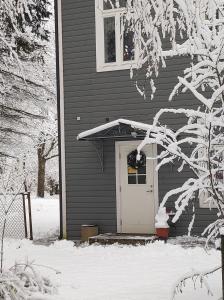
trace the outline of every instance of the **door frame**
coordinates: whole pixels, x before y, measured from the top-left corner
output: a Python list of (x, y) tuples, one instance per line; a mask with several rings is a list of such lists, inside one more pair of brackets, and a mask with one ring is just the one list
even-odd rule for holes
[[(120, 166), (119, 162), (120, 158), (120, 146), (122, 145), (126, 145), (134, 143), (136, 143), (136, 146), (140, 144), (143, 140), (130, 140), (128, 141), (116, 141), (115, 144), (115, 166), (116, 172), (115, 170), (116, 180), (116, 204), (117, 224), (117, 233), (122, 233), (121, 218), (121, 199), (120, 180)], [(152, 159), (153, 164), (154, 174), (154, 181), (153, 196), (155, 203), (155, 207), (154, 216), (157, 213), (159, 205), (158, 184), (158, 173), (155, 169), (157, 164), (157, 159), (153, 160)], [(156, 157), (157, 155), (157, 145), (155, 144), (151, 144), (152, 148), (153, 156)]]

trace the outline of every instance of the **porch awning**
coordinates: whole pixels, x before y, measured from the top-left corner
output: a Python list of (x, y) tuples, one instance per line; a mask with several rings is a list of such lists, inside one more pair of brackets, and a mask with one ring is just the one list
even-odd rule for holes
[(151, 126), (145, 123), (137, 122), (131, 120), (123, 119), (118, 119), (101, 125), (91, 129), (83, 132), (78, 135), (77, 138), (79, 140), (84, 140), (93, 141), (107, 139), (117, 139), (134, 138), (132, 139), (140, 138), (144, 137), (147, 130), (149, 130)]

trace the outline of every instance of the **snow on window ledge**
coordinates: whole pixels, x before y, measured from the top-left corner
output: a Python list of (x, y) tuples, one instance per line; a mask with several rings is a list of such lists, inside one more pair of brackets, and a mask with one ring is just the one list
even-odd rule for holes
[(116, 64), (111, 63), (103, 64), (97, 63), (96, 68), (97, 72), (113, 71), (122, 70), (126, 70), (130, 69), (128, 70), (135, 69), (136, 67), (136, 63), (128, 62), (127, 62), (120, 64), (121, 65), (114, 63)]

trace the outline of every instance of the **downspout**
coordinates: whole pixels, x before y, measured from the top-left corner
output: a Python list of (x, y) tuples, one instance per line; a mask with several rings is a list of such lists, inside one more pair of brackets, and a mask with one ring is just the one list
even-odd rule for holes
[(63, 51), (62, 28), (62, 13), (61, 0), (54, 0), (55, 12), (55, 27), (56, 61), (56, 69), (57, 91), (57, 97), (58, 133), (59, 157), (59, 179), (60, 191), (59, 195), (60, 211), (60, 234), (59, 238), (62, 239), (67, 237), (66, 222), (66, 190), (65, 167), (65, 143), (64, 120), (64, 91), (63, 68)]

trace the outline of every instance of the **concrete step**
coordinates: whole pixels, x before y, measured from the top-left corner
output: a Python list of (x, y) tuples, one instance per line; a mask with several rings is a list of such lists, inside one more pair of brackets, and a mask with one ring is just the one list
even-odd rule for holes
[(96, 243), (103, 245), (110, 245), (115, 243), (127, 245), (146, 245), (147, 243), (151, 243), (159, 239), (156, 235), (147, 235), (127, 234), (119, 234), (108, 233), (104, 234), (100, 234), (96, 236), (92, 237), (89, 238), (89, 243), (90, 245)]

